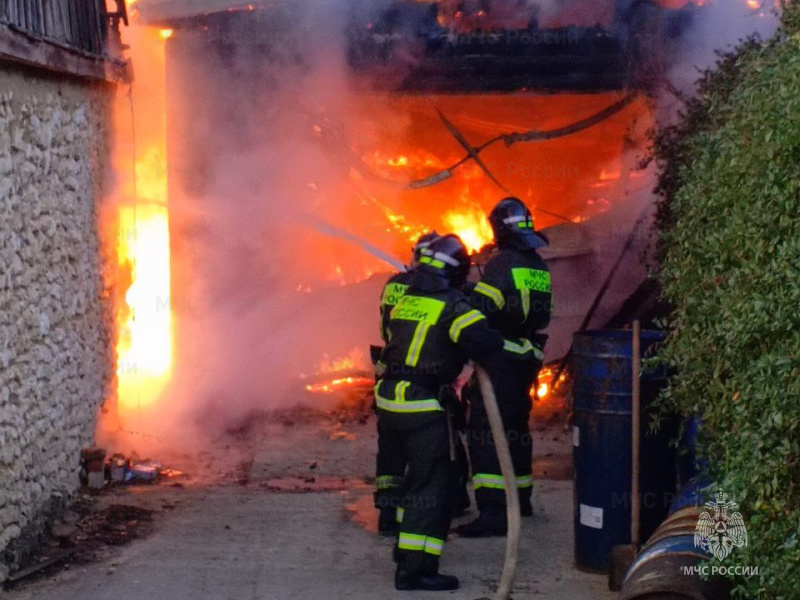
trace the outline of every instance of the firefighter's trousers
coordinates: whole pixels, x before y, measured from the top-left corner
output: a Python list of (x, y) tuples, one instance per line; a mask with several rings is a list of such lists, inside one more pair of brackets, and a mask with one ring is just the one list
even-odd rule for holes
[(451, 508), (448, 498), (452, 483), (454, 469), (449, 457), (449, 448), (447, 422), (444, 411), (421, 414), (398, 414), (379, 410), (379, 426), (385, 443), (401, 451), (407, 461), (408, 469), (404, 485), (404, 493), (397, 545), (399, 562), (402, 567), (413, 572), (436, 572), (450, 523)]
[[(530, 505), (532, 490), (532, 438), (528, 423), (531, 407), (530, 389), (536, 379), (539, 363), (502, 361), (495, 364), (488, 372), (494, 389), (507, 437), (516, 477), (516, 488), (523, 510)], [(478, 511), (505, 517), (505, 487), (489, 422), (476, 377), (472, 378), (465, 391), (470, 401), (470, 415), (467, 431), (468, 445), (472, 469), (472, 477)]]

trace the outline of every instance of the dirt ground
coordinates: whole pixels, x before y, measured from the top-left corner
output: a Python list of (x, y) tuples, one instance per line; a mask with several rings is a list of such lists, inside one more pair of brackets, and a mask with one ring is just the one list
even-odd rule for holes
[[(186, 472), (153, 485), (119, 486), (92, 497), (82, 496), (40, 558), (60, 551), (70, 553), (64, 560), (8, 587), (4, 596), (12, 600), (137, 600), (304, 599), (373, 598), (376, 593), (410, 598), (429, 597), (430, 593), (394, 592), (390, 540), (376, 536), (377, 517), (371, 499), (376, 439), (374, 418), (366, 414), (348, 415), (296, 411), (273, 416), (218, 442), (216, 450), (197, 456), (175, 457), (168, 465)], [(534, 431), (535, 462), (534, 518), (524, 520), (520, 567), (514, 594), (515, 599), (547, 597), (574, 600), (604, 600), (617, 596), (607, 590), (606, 577), (583, 573), (573, 568), (571, 453), (570, 438), (562, 424), (556, 424)], [(459, 575), (463, 588), (446, 596), (472, 600), (491, 595), (502, 567), (505, 539), (468, 540), (451, 536), (443, 555), (442, 571)]]

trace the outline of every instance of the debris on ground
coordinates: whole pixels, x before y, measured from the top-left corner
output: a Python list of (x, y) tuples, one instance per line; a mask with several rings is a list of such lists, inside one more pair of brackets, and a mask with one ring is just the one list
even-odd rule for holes
[(103, 504), (101, 496), (85, 494), (79, 494), (70, 511), (51, 527), (50, 537), (27, 562), (22, 568), (11, 574), (6, 583), (7, 586), (15, 586), (19, 583), (50, 576), (61, 570), (94, 562), (101, 556), (105, 548), (125, 545), (136, 539), (144, 538), (152, 532), (154, 510), (122, 503)]

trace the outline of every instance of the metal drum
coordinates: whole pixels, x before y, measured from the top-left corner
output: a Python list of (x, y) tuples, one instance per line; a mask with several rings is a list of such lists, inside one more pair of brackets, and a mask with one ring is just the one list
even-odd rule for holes
[[(573, 450), (575, 473), (574, 528), (576, 567), (597, 572), (608, 572), (613, 545), (630, 543), (632, 346), (632, 333), (628, 331), (590, 331), (576, 334), (574, 339), (573, 428)], [(644, 370), (641, 379), (642, 421), (640, 486), (641, 494), (641, 537), (646, 540), (666, 516), (677, 487), (677, 455), (669, 442), (677, 437), (677, 422), (664, 422), (657, 434), (649, 434), (650, 414), (648, 408), (666, 382), (665, 373)], [(660, 332), (643, 330), (641, 340), (642, 355), (649, 357), (665, 336)]]
[(648, 544), (628, 571), (623, 585), (621, 600), (724, 600), (727, 596), (727, 590), (718, 582), (703, 582), (696, 575), (683, 571), (709, 559), (703, 551), (694, 547), (693, 526), (691, 532), (664, 538), (653, 544)]
[(703, 581), (690, 569), (712, 558), (710, 554), (694, 545), (694, 533), (700, 515), (704, 510), (699, 492), (704, 487), (703, 483), (693, 482), (683, 489), (670, 510), (670, 515), (650, 538), (637, 559), (627, 572), (622, 589), (622, 600), (728, 600), (731, 586), (719, 578)]

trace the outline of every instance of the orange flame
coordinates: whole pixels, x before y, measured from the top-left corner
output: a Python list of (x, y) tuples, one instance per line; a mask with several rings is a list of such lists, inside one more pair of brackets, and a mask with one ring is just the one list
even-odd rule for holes
[(317, 367), (317, 374), (328, 373), (334, 373), (342, 371), (360, 368), (364, 368), (366, 363), (364, 353), (360, 348), (355, 348), (347, 355), (337, 359), (333, 359), (325, 353)]
[(360, 348), (356, 347), (345, 356), (333, 360), (329, 355), (323, 354), (322, 360), (317, 366), (316, 375), (331, 374), (334, 378), (305, 385), (306, 390), (313, 393), (330, 393), (347, 388), (370, 387), (374, 384), (374, 378), (359, 374), (359, 370), (367, 371), (364, 352)]
[[(547, 399), (552, 392), (553, 384), (553, 379), (555, 375), (554, 370), (549, 367), (543, 367), (539, 372), (537, 379), (537, 383), (532, 387), (530, 393), (531, 397), (540, 401)], [(563, 383), (566, 379), (566, 374), (562, 372), (559, 378), (559, 382)]]
[[(151, 68), (136, 82), (142, 93), (133, 95), (134, 113), (142, 112), (148, 118), (137, 121), (143, 125), (135, 133), (130, 130), (131, 108), (126, 97), (120, 97), (115, 110), (116, 134), (115, 144), (116, 170), (120, 185), (119, 189), (117, 223), (119, 233), (116, 248), (121, 284), (130, 283), (118, 308), (117, 373), (118, 410), (121, 416), (155, 404), (171, 378), (173, 359), (173, 322), (170, 301), (170, 252), (167, 184), (163, 69)], [(164, 66), (164, 33), (138, 26), (135, 13), (131, 26), (124, 31), (125, 41), (130, 47), (130, 59), (153, 67)], [(146, 150), (137, 152), (133, 172), (129, 167), (135, 139)]]
[(306, 390), (313, 393), (330, 393), (344, 388), (363, 387), (370, 387), (375, 383), (374, 379), (365, 377), (346, 377), (332, 380), (324, 383), (310, 384), (305, 386)]
[(462, 208), (458, 208), (448, 211), (443, 215), (442, 220), (447, 230), (456, 233), (462, 240), (470, 252), (477, 252), (484, 246), (493, 241), (493, 233), (484, 210), (478, 204), (471, 204)]

